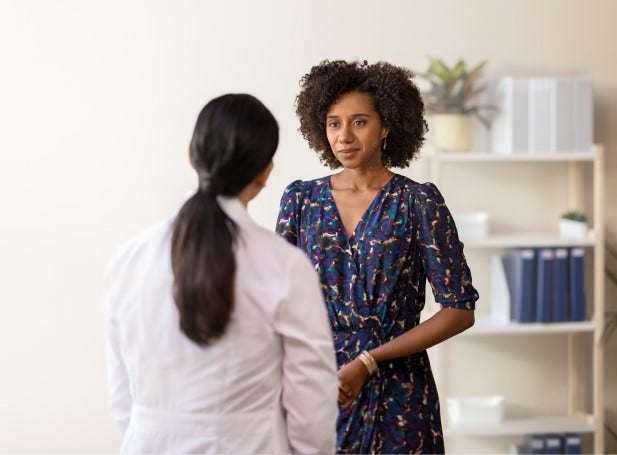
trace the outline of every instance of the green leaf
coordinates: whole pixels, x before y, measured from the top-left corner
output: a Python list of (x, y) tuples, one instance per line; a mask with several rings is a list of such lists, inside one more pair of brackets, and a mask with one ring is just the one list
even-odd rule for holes
[(474, 85), (481, 72), (484, 67), (489, 61), (485, 60), (468, 73), (464, 86), (460, 89), (465, 99), (467, 97)]
[(456, 77), (461, 77), (465, 72), (465, 70), (466, 64), (464, 60), (459, 60), (452, 71), (452, 74)]
[(434, 75), (443, 80), (449, 79), (450, 70), (447, 66), (442, 60), (438, 59), (432, 59), (428, 72), (430, 74)]

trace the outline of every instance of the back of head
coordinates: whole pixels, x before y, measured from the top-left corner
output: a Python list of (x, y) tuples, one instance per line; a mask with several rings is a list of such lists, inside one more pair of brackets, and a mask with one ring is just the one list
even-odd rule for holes
[(205, 106), (198, 116), (190, 146), (190, 157), (199, 179), (199, 189), (181, 208), (175, 221), (172, 239), (172, 267), (174, 275), (174, 298), (180, 314), (180, 329), (193, 341), (202, 345), (222, 336), (229, 321), (234, 304), (234, 293), (235, 261), (232, 248), (237, 227), (221, 208), (216, 199), (217, 195), (235, 197), (263, 171), (270, 162), (278, 145), (278, 124), (269, 110), (253, 96), (244, 94), (228, 94), (214, 99)]
[(218, 194), (229, 196), (235, 196), (261, 172), (271, 160), (278, 144), (278, 125), (272, 114), (259, 100), (248, 94), (228, 94), (212, 100), (203, 108), (198, 117), (190, 146), (190, 155), (192, 163), (199, 177), (200, 188)]

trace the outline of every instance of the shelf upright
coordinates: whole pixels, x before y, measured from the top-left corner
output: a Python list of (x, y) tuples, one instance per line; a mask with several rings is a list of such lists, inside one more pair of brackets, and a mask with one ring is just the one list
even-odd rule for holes
[(599, 453), (604, 453), (604, 349), (602, 337), (605, 324), (605, 190), (605, 153), (603, 145), (595, 145), (596, 158), (594, 162), (593, 198), (594, 204), (594, 229), (596, 241), (596, 246), (594, 250), (594, 312), (593, 319), (597, 328), (594, 333), (593, 364), (593, 379), (594, 383), (593, 398), (593, 405), (594, 419), (596, 423), (596, 431), (594, 437), (594, 452)]

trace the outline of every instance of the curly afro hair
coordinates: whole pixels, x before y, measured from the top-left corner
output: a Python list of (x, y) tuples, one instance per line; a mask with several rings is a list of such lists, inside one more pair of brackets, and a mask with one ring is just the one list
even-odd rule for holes
[(332, 151), (326, 135), (326, 116), (332, 105), (344, 94), (351, 92), (362, 92), (372, 95), (374, 108), (389, 131), (387, 139), (387, 148), (383, 153), (383, 166), (403, 168), (408, 166), (410, 162), (418, 153), (424, 141), (428, 128), (424, 116), (424, 105), (419, 90), (413, 82), (414, 73), (407, 69), (395, 66), (386, 62), (379, 62), (370, 65), (365, 61), (361, 62), (357, 61), (349, 62), (341, 60), (334, 61), (324, 60), (318, 65), (312, 67), (309, 73), (303, 76), (300, 82), (301, 90), (296, 99), (296, 112), (300, 121), (300, 131), (312, 149), (316, 151), (324, 164), (332, 169), (342, 167)]

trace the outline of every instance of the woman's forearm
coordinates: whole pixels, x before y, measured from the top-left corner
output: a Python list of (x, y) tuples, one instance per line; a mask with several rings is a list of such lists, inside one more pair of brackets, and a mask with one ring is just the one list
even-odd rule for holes
[(432, 317), (394, 339), (376, 348), (369, 351), (377, 363), (390, 360), (397, 358), (408, 356), (414, 353), (422, 351), (447, 339), (471, 327), (474, 323), (474, 311), (445, 308), (439, 311)]

